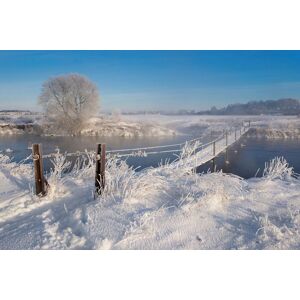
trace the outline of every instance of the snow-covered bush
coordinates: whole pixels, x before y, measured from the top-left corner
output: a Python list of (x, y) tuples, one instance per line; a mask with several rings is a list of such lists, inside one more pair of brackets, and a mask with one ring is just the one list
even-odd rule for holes
[(0, 165), (9, 163), (10, 162), (10, 158), (6, 155), (4, 155), (0, 153)]
[(48, 185), (49, 185), (47, 194), (49, 198), (54, 197), (64, 192), (65, 191), (64, 184), (66, 178), (63, 177), (63, 174), (67, 171), (68, 171), (71, 165), (71, 161), (67, 161), (67, 157), (66, 153), (63, 154), (57, 149), (53, 159), (51, 159), (51, 162), (53, 166), (50, 171), (50, 174), (47, 180)]
[(126, 162), (116, 156), (112, 155), (108, 157), (106, 162), (105, 183), (105, 188), (102, 197), (105, 198), (111, 198), (115, 201), (119, 201), (125, 198), (129, 188), (132, 184), (137, 175), (133, 167), (128, 166)]
[(70, 173), (70, 176), (77, 179), (82, 178), (89, 178), (94, 175), (95, 169), (95, 152), (85, 150), (85, 151), (84, 155), (79, 155), (76, 160), (74, 164)]
[(300, 244), (300, 235), (299, 231), (300, 225), (300, 212), (297, 208), (296, 210), (291, 207), (289, 207), (282, 212), (281, 212), (280, 216), (270, 216), (267, 214), (262, 214), (256, 217), (256, 220), (259, 227), (256, 233), (257, 238), (257, 242), (260, 248), (265, 249), (290, 249), (291, 247), (294, 249), (298, 249)]
[(265, 168), (263, 172), (263, 177), (269, 179), (288, 179), (292, 177), (294, 175), (293, 168), (289, 166), (288, 162), (282, 157), (276, 157), (269, 162), (265, 163)]

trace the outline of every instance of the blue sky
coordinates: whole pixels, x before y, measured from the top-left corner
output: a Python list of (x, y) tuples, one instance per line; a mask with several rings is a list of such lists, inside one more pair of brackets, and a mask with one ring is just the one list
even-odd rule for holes
[(200, 110), (209, 108), (214, 105), (220, 107), (233, 103), (240, 103), (255, 100), (277, 99), (284, 97), (300, 98), (300, 51), (0, 51), (0, 109), (29, 109), (38, 110), (37, 100), (42, 82), (52, 76), (70, 73), (78, 73), (86, 76), (96, 83), (100, 91), (102, 109), (106, 111), (117, 109), (124, 111), (159, 109), (164, 110), (191, 109)]

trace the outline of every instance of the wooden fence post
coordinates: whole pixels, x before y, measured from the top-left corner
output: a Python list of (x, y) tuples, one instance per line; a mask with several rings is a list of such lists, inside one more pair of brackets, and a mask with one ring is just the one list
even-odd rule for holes
[(235, 142), (236, 140), (236, 136), (237, 130), (235, 128)]
[(95, 183), (95, 192), (99, 195), (101, 194), (104, 189), (105, 185), (105, 163), (106, 157), (105, 159), (106, 153), (106, 145), (104, 144), (99, 144), (97, 145), (96, 158), (96, 164)]
[(32, 156), (34, 165), (35, 183), (35, 187), (36, 195), (40, 196), (44, 196), (46, 193), (46, 184), (45, 179), (43, 173), (43, 167), (42, 150), (42, 146), (39, 144), (33, 144), (32, 147)]
[(250, 129), (250, 125), (251, 121), (249, 119), (249, 127)]

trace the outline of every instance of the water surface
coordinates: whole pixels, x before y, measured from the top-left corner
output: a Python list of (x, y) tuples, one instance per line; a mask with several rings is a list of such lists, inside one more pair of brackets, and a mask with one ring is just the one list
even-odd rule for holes
[[(97, 143), (107, 143), (107, 150), (144, 147), (165, 145), (181, 143), (196, 137), (192, 135), (183, 135), (160, 137), (137, 137), (133, 138), (117, 137), (95, 137), (91, 136), (69, 137), (26, 135), (10, 135), (0, 137), (0, 149), (10, 156), (16, 161), (20, 161), (32, 153), (30, 147), (32, 143), (42, 143), (44, 154), (53, 153), (58, 146), (62, 152), (72, 152), (88, 150), (95, 150)], [(215, 160), (215, 165), (217, 170), (222, 170), (226, 173), (230, 173), (238, 175), (244, 178), (249, 178), (255, 176), (261, 176), (266, 163), (277, 156), (283, 156), (294, 169), (296, 173), (300, 173), (300, 139), (280, 139), (272, 140), (242, 137), (233, 145), (229, 147), (227, 153), (229, 164), (225, 164), (225, 153), (220, 154)], [(139, 170), (148, 167), (156, 167), (162, 162), (175, 160), (178, 153), (168, 153), (151, 155), (145, 157), (131, 157), (126, 160), (128, 164)], [(209, 162), (197, 168), (197, 172), (206, 172), (214, 166)], [(49, 171), (52, 165), (49, 159), (45, 159), (44, 165), (45, 171)], [(205, 143), (216, 136), (203, 137), (202, 143)], [(14, 152), (5, 152), (6, 149), (12, 149)], [(74, 158), (68, 158), (74, 161)]]
[[(228, 148), (228, 158), (229, 164), (225, 164), (225, 153), (220, 154), (215, 161), (216, 170), (223, 170), (223, 172), (235, 174), (244, 178), (250, 178), (256, 176), (261, 177), (265, 166), (265, 162), (268, 162), (276, 156), (283, 156), (294, 169), (295, 173), (300, 173), (300, 139), (268, 139), (248, 138), (242, 137), (240, 140)], [(206, 172), (210, 169), (211, 171), (213, 164), (209, 162), (197, 168), (197, 172)]]

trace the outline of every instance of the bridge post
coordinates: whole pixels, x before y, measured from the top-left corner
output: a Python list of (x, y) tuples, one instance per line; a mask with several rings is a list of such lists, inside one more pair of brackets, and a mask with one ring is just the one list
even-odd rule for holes
[(225, 155), (225, 164), (229, 164), (228, 155), (228, 148), (226, 148)]
[(216, 143), (214, 140), (213, 145), (213, 152), (212, 167), (212, 172), (215, 172), (215, 162), (216, 148)]

